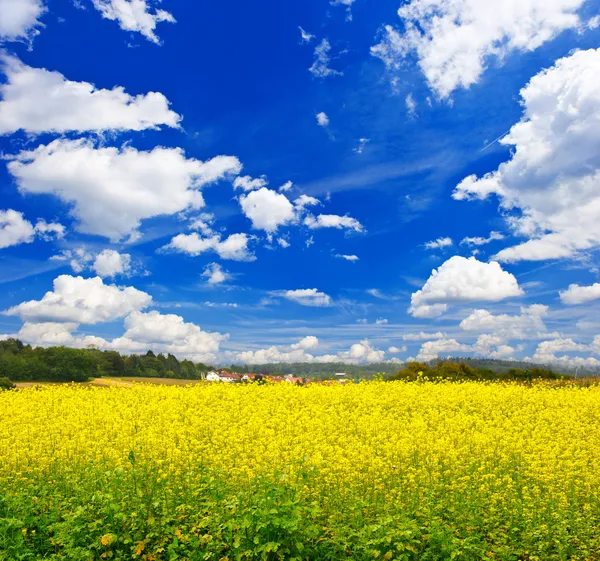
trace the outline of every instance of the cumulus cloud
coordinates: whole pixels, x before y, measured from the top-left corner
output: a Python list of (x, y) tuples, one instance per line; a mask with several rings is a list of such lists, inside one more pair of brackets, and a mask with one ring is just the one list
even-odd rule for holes
[(481, 237), (466, 237), (459, 243), (462, 245), (476, 246), (480, 246), (493, 242), (491, 241), (503, 240), (504, 236), (500, 233), (493, 230), (487, 238)]
[(253, 178), (248, 175), (246, 176), (239, 176), (234, 180), (233, 185), (235, 189), (241, 189), (246, 192), (254, 190), (259, 189), (268, 185), (268, 182), (264, 176), (259, 178)]
[(533, 305), (526, 307), (522, 307), (520, 315), (513, 315), (503, 314), (495, 315), (484, 309), (475, 310), (460, 323), (460, 329), (469, 332), (492, 333), (506, 340), (515, 339), (519, 340), (544, 338), (549, 336), (548, 329), (543, 319), (548, 313), (548, 307), (544, 305)]
[(97, 275), (104, 278), (127, 274), (131, 271), (131, 256), (128, 254), (122, 254), (114, 250), (106, 249), (97, 255), (92, 266)]
[(204, 207), (201, 187), (240, 172), (241, 165), (237, 158), (229, 156), (218, 156), (206, 162), (186, 158), (181, 149), (157, 147), (148, 152), (139, 151), (132, 147), (115, 148), (111, 147), (96, 148), (90, 139), (73, 140), (59, 139), (30, 151), (23, 151), (15, 156), (7, 156), (9, 171), (15, 179), (21, 192), (31, 194), (54, 194), (72, 207), (71, 214), (78, 222), (77, 229), (83, 233), (94, 234), (117, 240), (135, 233), (142, 220), (161, 215), (169, 215), (188, 209)]
[(293, 187), (293, 183), (292, 181), (288, 181), (282, 185), (278, 188), (278, 191), (282, 193), (290, 191)]
[(493, 59), (501, 61), (508, 53), (533, 51), (565, 30), (578, 28), (580, 22), (577, 12), (586, 0), (506, 0), (502, 5), (502, 10), (498, 10), (494, 4), (484, 0), (410, 0), (397, 10), (404, 29), (400, 31), (391, 26), (385, 26), (380, 43), (371, 48), (372, 55), (381, 58), (390, 69), (398, 69), (406, 58), (414, 54), (429, 85), (441, 98), (446, 98), (459, 88), (467, 88), (478, 82), (488, 62)]
[(309, 70), (316, 78), (325, 78), (331, 76), (339, 76), (343, 75), (343, 72), (335, 70), (329, 67), (329, 63), (331, 62), (331, 57), (330, 53), (331, 49), (331, 45), (327, 39), (323, 39), (319, 45), (315, 49), (314, 55), (315, 59), (313, 64)]
[(46, 322), (37, 323), (33, 322), (25, 322), (16, 336), (24, 342), (37, 346), (71, 346), (74, 338), (72, 334), (80, 325), (77, 323), (68, 323)]
[(37, 27), (41, 25), (39, 18), (46, 10), (44, 0), (0, 0), (0, 12), (2, 16), (0, 19), (0, 42), (4, 41), (25, 40), (29, 39), (35, 35)]
[(426, 249), (437, 249), (442, 248), (449, 247), (453, 245), (453, 240), (449, 237), (445, 237), (443, 238), (439, 238), (435, 240), (425, 243), (424, 245)]
[(118, 22), (119, 26), (122, 30), (140, 33), (149, 40), (156, 44), (160, 44), (160, 41), (155, 32), (157, 24), (161, 22), (166, 22), (175, 23), (176, 21), (172, 14), (164, 10), (152, 8), (150, 0), (92, 0), (94, 6), (101, 14), (103, 18)]
[(452, 303), (481, 301), (496, 302), (523, 294), (514, 275), (503, 270), (497, 262), (483, 263), (472, 257), (468, 259), (460, 256), (454, 256), (441, 265), (437, 270), (433, 270), (431, 275), (421, 290), (412, 294), (409, 313), (415, 317), (426, 318), (437, 317), (446, 311), (448, 304)]
[(316, 206), (322, 204), (317, 198), (309, 196), (305, 194), (303, 194), (294, 200), (294, 204), (299, 210), (303, 210), (306, 206)]
[(326, 127), (330, 124), (329, 118), (326, 113), (322, 112), (316, 114), (316, 116), (317, 124), (322, 127)]
[[(479, 336), (475, 344), (471, 346), (460, 342), (455, 339), (441, 339), (430, 341), (423, 343), (417, 356), (414, 360), (421, 362), (428, 362), (437, 359), (441, 355), (450, 355), (455, 352), (470, 353), (487, 358), (502, 359), (506, 359), (512, 357), (517, 349), (505, 344), (505, 339), (494, 335), (484, 334)], [(412, 362), (412, 358), (407, 360)]]
[(25, 219), (23, 213), (10, 209), (5, 210), (0, 210), (0, 249), (25, 243), (32, 243), (36, 236), (46, 241), (63, 238), (66, 230), (63, 225), (56, 223), (48, 223), (41, 218), (34, 227), (32, 223)]
[(251, 261), (255, 260), (255, 256), (249, 251), (249, 242), (251, 238), (245, 233), (232, 234), (223, 240), (219, 235), (214, 235), (210, 237), (204, 238), (195, 233), (189, 234), (180, 234), (172, 238), (171, 242), (162, 248), (164, 250), (172, 250), (194, 256), (211, 251), (217, 253), (222, 259), (238, 261)]
[(600, 336), (596, 337), (591, 345), (580, 344), (569, 338), (559, 338), (541, 342), (532, 357), (526, 357), (524, 360), (545, 364), (569, 367), (600, 367), (600, 361), (593, 357), (570, 356), (570, 355), (557, 356), (557, 353), (585, 351), (584, 352), (600, 354)]
[(496, 170), (481, 177), (469, 176), (456, 187), (453, 197), (459, 200), (484, 199), (493, 194), (498, 196), (503, 210), (519, 209), (520, 215), (510, 214), (508, 224), (516, 234), (530, 239), (522, 244), (504, 249), (494, 257), (502, 262), (533, 261), (571, 257), (581, 250), (591, 249), (600, 245), (600, 193), (597, 187), (600, 180), (600, 75), (597, 70), (600, 63), (600, 49), (576, 52), (568, 57), (558, 60), (553, 67), (537, 74), (521, 92), (524, 110), (523, 117), (500, 142), (507, 146), (512, 146), (511, 157)]
[(207, 278), (207, 282), (212, 285), (216, 285), (221, 284), (225, 282), (231, 278), (231, 275), (225, 270), (217, 263), (212, 263), (207, 266), (202, 274), (202, 276)]
[(151, 304), (152, 297), (148, 294), (131, 287), (119, 287), (115, 285), (105, 285), (100, 277), (88, 279), (66, 275), (61, 275), (54, 280), (53, 291), (47, 292), (41, 300), (24, 302), (7, 310), (4, 314), (10, 316), (18, 316), (24, 321), (37, 323), (44, 322), (93, 324), (111, 321), (124, 317), (133, 311), (143, 309)]
[(376, 362), (383, 360), (385, 352), (372, 347), (368, 340), (364, 340), (359, 343), (352, 345), (348, 351), (342, 351), (335, 354), (322, 355), (316, 356), (307, 352), (317, 347), (320, 341), (315, 337), (310, 336), (304, 338), (298, 343), (292, 345), (288, 348), (274, 347), (252, 351), (244, 351), (236, 355), (236, 360), (245, 364), (257, 364), (291, 362), (325, 363), (338, 362), (353, 364)]
[(563, 303), (569, 305), (577, 305), (586, 303), (595, 300), (600, 299), (600, 283), (596, 283), (590, 286), (581, 286), (577, 284), (571, 284), (567, 290), (560, 292), (560, 298)]
[(353, 262), (357, 262), (359, 259), (359, 257), (355, 255), (350, 255), (338, 254), (333, 255), (337, 258), (347, 260), (345, 261)]
[(239, 200), (240, 205), (245, 216), (251, 220), (253, 229), (263, 230), (270, 234), (276, 232), (279, 227), (296, 221), (296, 212), (294, 206), (285, 195), (264, 187), (245, 195), (241, 196)]
[(406, 346), (398, 347), (394, 346), (390, 346), (392, 347), (389, 347), (388, 352), (390, 354), (398, 354), (404, 352), (406, 352), (407, 348)]
[(314, 288), (312, 289), (301, 289), (282, 291), (276, 291), (271, 293), (272, 295), (284, 298), (303, 306), (314, 307), (328, 307), (332, 305), (332, 300), (330, 296)]
[(304, 220), (304, 224), (311, 229), (329, 228), (346, 229), (353, 230), (357, 232), (363, 232), (364, 228), (360, 222), (354, 218), (349, 216), (329, 215), (321, 214), (316, 217), (312, 215), (307, 215)]
[(55, 133), (92, 131), (96, 132), (155, 129), (162, 125), (178, 128), (181, 117), (169, 109), (169, 103), (163, 94), (155, 92), (133, 96), (125, 92), (124, 88), (96, 89), (93, 84), (68, 80), (61, 73), (27, 66), (14, 57), (4, 56), (0, 58), (0, 64), (6, 76), (6, 82), (0, 86), (0, 134), (6, 134), (21, 130), (36, 134), (47, 132)]
[(415, 360), (421, 362), (428, 362), (437, 358), (443, 353), (445, 354), (455, 352), (467, 352), (471, 350), (471, 346), (460, 343), (454, 339), (438, 339), (440, 340), (430, 341), (423, 343)]
[(297, 343), (292, 345), (291, 348), (295, 350), (298, 349), (309, 350), (317, 348), (319, 345), (319, 341), (317, 337), (313, 336), (306, 336)]

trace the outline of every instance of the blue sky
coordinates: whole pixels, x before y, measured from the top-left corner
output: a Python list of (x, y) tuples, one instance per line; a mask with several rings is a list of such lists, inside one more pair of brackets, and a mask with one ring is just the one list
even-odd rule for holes
[(363, 362), (471, 355), (597, 366), (600, 355), (598, 248), (600, 244), (600, 3), (596, 0), (510, 0), (500, 13), (483, 0), (379, 0), (313, 0), (301, 3), (120, 0), (26, 0), (18, 5), (0, 0), (2, 57), (0, 81), (0, 310), (0, 332), (39, 345), (99, 346), (127, 353), (150, 349), (214, 363), (297, 360)]

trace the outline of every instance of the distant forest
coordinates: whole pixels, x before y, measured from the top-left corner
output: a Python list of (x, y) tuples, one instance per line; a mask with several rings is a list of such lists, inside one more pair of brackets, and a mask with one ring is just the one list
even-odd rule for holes
[[(171, 354), (156, 354), (150, 351), (143, 355), (124, 356), (115, 351), (102, 351), (94, 348), (78, 349), (64, 347), (34, 348), (16, 339), (0, 340), (0, 378), (7, 378), (15, 382), (28, 381), (79, 382), (103, 376), (118, 377), (168, 378), (192, 380), (202, 379), (214, 367), (186, 360), (181, 361)], [(529, 377), (533, 371), (536, 377), (556, 377), (564, 374), (574, 375), (574, 369), (561, 368), (560, 375), (548, 367), (524, 362), (469, 358), (445, 358), (428, 364), (411, 363), (407, 365), (389, 363), (378, 363), (362, 365), (350, 365), (342, 363), (289, 363), (240, 366), (232, 365), (224, 370), (242, 373), (250, 372), (268, 375), (281, 375), (292, 374), (299, 377), (320, 380), (334, 379), (336, 373), (345, 373), (349, 379), (398, 378), (410, 378), (412, 374), (402, 375), (409, 367), (413, 371), (428, 371), (430, 376), (454, 377), (459, 366), (463, 369), (464, 378), (493, 379)], [(596, 376), (600, 374), (598, 370), (578, 368), (577, 377)]]

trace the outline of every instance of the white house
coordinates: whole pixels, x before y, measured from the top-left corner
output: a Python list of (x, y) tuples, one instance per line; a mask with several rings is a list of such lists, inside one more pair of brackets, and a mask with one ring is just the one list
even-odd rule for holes
[(221, 381), (220, 375), (216, 372), (214, 371), (212, 371), (207, 373), (205, 380), (212, 382), (217, 382)]

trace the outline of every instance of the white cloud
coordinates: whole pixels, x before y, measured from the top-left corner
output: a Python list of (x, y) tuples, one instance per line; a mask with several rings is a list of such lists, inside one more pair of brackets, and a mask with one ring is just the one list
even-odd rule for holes
[(306, 351), (314, 349), (319, 345), (318, 339), (310, 335), (288, 348), (274, 347), (252, 351), (244, 351), (236, 355), (236, 360), (246, 364), (257, 364), (291, 362), (325, 363), (338, 362), (349, 364), (356, 364), (378, 362), (384, 360), (385, 352), (372, 347), (368, 340), (364, 340), (359, 343), (352, 345), (348, 351), (343, 351), (333, 354), (315, 356)]
[(556, 353), (563, 352), (568, 352), (585, 351), (600, 354), (600, 336), (597, 336), (591, 345), (584, 345), (576, 342), (569, 338), (562, 338), (540, 342), (532, 358), (527, 356), (524, 360), (550, 365), (570, 367), (596, 367), (600, 366), (600, 361), (592, 357), (576, 357), (565, 355), (557, 358)]
[(305, 217), (304, 224), (311, 229), (327, 228), (348, 229), (363, 233), (364, 229), (359, 221), (349, 216), (329, 215), (321, 214), (316, 217), (309, 215)]
[(280, 186), (278, 190), (281, 193), (289, 191), (293, 188), (293, 182), (291, 181), (287, 181), (287, 182)]
[(54, 194), (72, 207), (71, 214), (79, 221), (78, 230), (84, 233), (100, 235), (115, 241), (136, 232), (142, 220), (161, 215), (170, 215), (187, 209), (204, 207), (204, 202), (199, 188), (239, 172), (242, 166), (236, 157), (220, 156), (206, 162), (186, 158), (181, 149), (157, 147), (148, 153), (126, 146), (120, 149), (112, 147), (96, 148), (90, 139), (72, 140), (61, 139), (15, 156), (7, 156), (9, 171), (15, 178), (21, 192), (31, 194)]
[(131, 256), (128, 254), (121, 254), (114, 250), (106, 249), (97, 255), (92, 266), (97, 275), (104, 278), (127, 274), (131, 271)]
[(403, 335), (402, 338), (405, 341), (415, 341), (426, 340), (443, 339), (447, 338), (447, 334), (442, 332), (432, 333), (418, 332), (420, 333), (411, 333)]
[(158, 350), (162, 349), (175, 355), (185, 357), (202, 362), (209, 362), (215, 360), (215, 355), (219, 350), (220, 344), (228, 339), (228, 335), (223, 335), (219, 333), (211, 333), (203, 331), (196, 324), (185, 322), (182, 317), (171, 314), (164, 315), (156, 311), (145, 313), (135, 311), (126, 317), (124, 323), (126, 330), (123, 338), (139, 343), (150, 344)]
[(453, 245), (453, 240), (449, 237), (445, 237), (443, 238), (439, 238), (433, 241), (428, 242), (424, 244), (426, 249), (437, 249), (442, 248), (449, 247)]
[(246, 195), (241, 196), (239, 200), (240, 205), (245, 216), (251, 220), (253, 229), (263, 230), (268, 233), (274, 233), (281, 226), (294, 222), (296, 218), (295, 208), (285, 195), (263, 187), (257, 191), (253, 191)]
[(320, 44), (316, 47), (314, 52), (315, 60), (309, 70), (316, 78), (325, 78), (329, 76), (340, 76), (344, 73), (328, 67), (331, 60), (330, 52), (331, 50), (331, 45), (327, 39), (323, 39)]
[(316, 307), (328, 307), (332, 305), (332, 301), (330, 296), (314, 288), (312, 289), (301, 289), (282, 291), (278, 291), (272, 292), (272, 295), (281, 297), (297, 303), (303, 306)]
[(54, 239), (60, 239), (64, 237), (66, 229), (64, 226), (58, 223), (48, 223), (42, 219), (38, 220), (34, 228), (31, 222), (25, 219), (23, 213), (10, 209), (5, 210), (0, 210), (0, 249), (24, 243), (32, 243), (36, 236), (45, 241), (50, 241)]
[(195, 232), (191, 234), (180, 234), (174, 237), (169, 244), (161, 248), (165, 250), (170, 249), (191, 255), (196, 256), (209, 251), (213, 251), (219, 255), (222, 259), (240, 261), (251, 261), (255, 260), (255, 256), (251, 253), (248, 246), (251, 238), (246, 233), (233, 234), (223, 240), (218, 234), (207, 238), (202, 238)]
[(84, 248), (78, 248), (74, 250), (62, 250), (60, 253), (50, 257), (50, 260), (59, 261), (69, 261), (69, 264), (75, 273), (80, 273), (88, 268), (95, 258), (95, 255)]
[(297, 343), (292, 345), (291, 348), (295, 350), (298, 349), (310, 350), (319, 347), (319, 341), (317, 337), (313, 336), (306, 336), (301, 340)]
[(79, 323), (67, 323), (45, 322), (38, 323), (30, 322), (25, 322), (16, 336), (24, 342), (37, 346), (71, 346), (73, 342), (73, 337), (72, 332), (79, 327)]
[(4, 41), (25, 40), (30, 39), (36, 32), (35, 28), (41, 25), (39, 18), (46, 10), (43, 0), (0, 0), (0, 13), (3, 15), (0, 19), (0, 42)]
[(415, 317), (437, 317), (447, 310), (447, 305), (451, 303), (480, 301), (495, 302), (521, 295), (522, 291), (519, 287), (517, 280), (513, 275), (503, 270), (497, 262), (483, 263), (472, 257), (468, 259), (460, 256), (454, 256), (441, 265), (437, 270), (433, 270), (431, 275), (421, 290), (412, 294), (409, 312)]
[(493, 242), (491, 241), (503, 240), (504, 236), (500, 233), (495, 231), (491, 231), (488, 238), (480, 237), (466, 237), (459, 243), (462, 245), (476, 246), (480, 246)]
[(391, 354), (397, 354), (408, 351), (407, 350), (407, 347), (405, 346), (400, 347), (392, 346), (390, 348), (389, 346), (388, 353)]
[(268, 182), (264, 176), (259, 178), (254, 178), (254, 179), (250, 176), (238, 176), (233, 183), (233, 187), (237, 189), (240, 188), (244, 191), (250, 191), (254, 190), (259, 189), (268, 185)]
[(105, 285), (100, 277), (87, 279), (65, 275), (61, 275), (54, 280), (53, 286), (54, 290), (46, 293), (42, 299), (25, 302), (11, 308), (3, 313), (10, 316), (19, 316), (22, 320), (32, 322), (52, 322), (93, 324), (110, 321), (126, 316), (133, 311), (143, 309), (151, 304), (152, 297), (148, 294), (131, 287), (119, 287), (115, 285)]
[(60, 239), (64, 238), (66, 232), (66, 228), (62, 224), (58, 223), (47, 223), (44, 219), (39, 219), (36, 224), (34, 229), (37, 236), (46, 241), (50, 241), (56, 239)]
[(398, 68), (409, 55), (415, 53), (420, 67), (429, 85), (441, 98), (447, 98), (457, 88), (467, 88), (478, 82), (489, 61), (493, 59), (501, 61), (508, 53), (533, 51), (565, 30), (578, 28), (579, 23), (578, 10), (586, 0), (504, 0), (501, 11), (492, 3), (486, 0), (410, 0), (398, 10), (404, 29), (401, 33), (389, 25), (385, 27), (381, 43), (371, 48), (371, 53), (380, 58), (391, 68)]
[(190, 219), (189, 228), (191, 230), (198, 230), (205, 236), (212, 236), (214, 233), (212, 226), (213, 226), (215, 219), (213, 213), (202, 213), (197, 216)]
[(303, 194), (294, 200), (294, 204), (298, 209), (303, 210), (307, 206), (316, 206), (322, 203), (316, 198)]
[(370, 139), (366, 138), (360, 138), (359, 140), (359, 144), (355, 149), (354, 147), (353, 151), (358, 154), (362, 154), (366, 146), (370, 141)]
[(413, 97), (412, 93), (410, 93), (406, 96), (405, 101), (405, 103), (407, 111), (410, 116), (415, 116), (416, 112), (417, 104)]
[(0, 87), (0, 134), (6, 134), (21, 130), (36, 134), (47, 132), (62, 133), (69, 131), (91, 132), (157, 129), (161, 125), (178, 128), (181, 117), (169, 109), (169, 103), (163, 94), (155, 92), (134, 96), (127, 94), (121, 86), (110, 89), (96, 89), (92, 83), (68, 81), (61, 73), (27, 66), (14, 57), (2, 56), (0, 62), (7, 79)]
[(315, 36), (306, 31), (300, 26), (299, 25), (299, 29), (301, 34), (301, 42), (304, 43), (310, 43), (315, 37)]
[(290, 247), (290, 243), (285, 239), (283, 238), (279, 238), (278, 237), (277, 242), (283, 249)]
[(521, 315), (511, 315), (505, 314), (495, 315), (484, 309), (475, 310), (459, 324), (462, 331), (492, 333), (506, 340), (540, 339), (549, 336), (548, 329), (543, 319), (548, 313), (548, 307), (543, 305), (533, 305), (526, 307), (521, 307)]
[(600, 244), (600, 193), (597, 187), (600, 180), (600, 76), (598, 69), (600, 62), (600, 49), (575, 52), (570, 56), (557, 61), (553, 67), (536, 75), (521, 92), (524, 110), (523, 117), (500, 142), (507, 146), (513, 146), (510, 159), (493, 172), (479, 178), (470, 175), (458, 185), (453, 195), (455, 199), (484, 199), (494, 193), (500, 198), (502, 209), (520, 209), (521, 215), (511, 215), (507, 221), (516, 234), (529, 238), (525, 243), (501, 250), (495, 258), (504, 262), (553, 259), (571, 257), (579, 251), (593, 248)]
[(10, 209), (4, 211), (0, 211), (0, 248), (4, 248), (24, 243), (28, 243), (32, 242), (35, 236), (35, 231), (33, 225), (23, 217), (23, 213)]
[(375, 322), (376, 325), (385, 325), (389, 323), (389, 320), (385, 318), (378, 318)]
[(359, 259), (359, 257), (355, 255), (350, 255), (338, 254), (333, 255), (337, 258), (343, 259), (347, 261), (353, 262), (357, 262)]
[(595, 300), (600, 299), (600, 283), (596, 283), (590, 286), (581, 286), (577, 284), (571, 284), (567, 290), (560, 292), (560, 298), (563, 303), (569, 305), (576, 305), (586, 303)]
[(446, 354), (459, 351), (460, 352), (467, 352), (471, 350), (470, 346), (460, 343), (454, 339), (438, 339), (440, 340), (430, 341), (423, 343), (419, 352), (416, 358), (416, 361), (423, 362), (427, 362), (436, 359), (442, 353)]
[(212, 285), (216, 285), (221, 284), (225, 282), (231, 278), (231, 275), (225, 270), (217, 263), (212, 263), (207, 266), (205, 270), (202, 274), (202, 276), (208, 278), (207, 282)]
[(317, 124), (322, 127), (326, 127), (330, 124), (329, 118), (326, 113), (322, 112), (316, 114), (316, 116)]
[(156, 44), (160, 44), (160, 40), (155, 33), (156, 25), (161, 22), (166, 22), (175, 23), (175, 18), (167, 11), (158, 9), (152, 10), (149, 0), (92, 0), (95, 7), (101, 13), (102, 17), (113, 21), (117, 21), (122, 30), (141, 33), (145, 37)]

